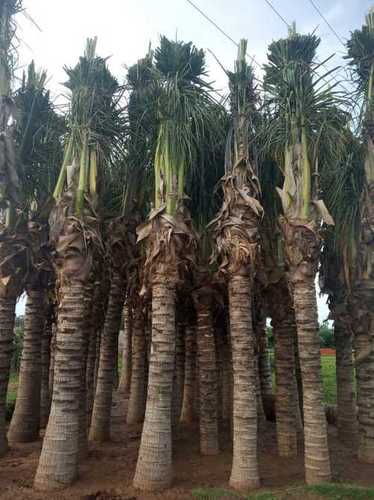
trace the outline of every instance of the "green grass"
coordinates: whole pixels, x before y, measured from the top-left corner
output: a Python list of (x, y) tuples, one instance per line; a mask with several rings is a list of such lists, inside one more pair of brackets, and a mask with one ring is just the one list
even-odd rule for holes
[(335, 356), (321, 356), (321, 362), (322, 374), (324, 390), (324, 398), (326, 403), (331, 404), (336, 404), (336, 373), (335, 369), (336, 365), (336, 361)]
[(18, 377), (18, 373), (11, 373), (10, 375), (9, 382), (7, 396), (7, 402), (10, 403), (14, 403), (16, 399), (17, 387)]
[(240, 494), (233, 491), (217, 488), (203, 488), (192, 490), (192, 497), (201, 500), (219, 500), (223, 499), (256, 500), (298, 500), (302, 498), (306, 500), (322, 500), (326, 499), (331, 500), (367, 500), (374, 499), (374, 488), (365, 488), (349, 484), (335, 483), (330, 483), (311, 486), (295, 486), (272, 492), (264, 492), (245, 495)]

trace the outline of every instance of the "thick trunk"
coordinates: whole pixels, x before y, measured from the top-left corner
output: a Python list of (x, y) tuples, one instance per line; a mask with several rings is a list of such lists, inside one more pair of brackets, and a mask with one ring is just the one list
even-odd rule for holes
[(133, 311), (132, 351), (131, 359), (132, 361), (130, 392), (127, 414), (127, 424), (133, 424), (142, 422), (144, 418), (146, 398), (146, 354), (145, 319), (141, 304), (137, 304)]
[(357, 394), (359, 441), (358, 454), (359, 460), (366, 463), (374, 463), (374, 351), (373, 347), (374, 325), (374, 319), (370, 313), (366, 313), (363, 311), (354, 318), (354, 339), (355, 359), (357, 383)]
[(268, 349), (268, 345), (266, 331), (266, 321), (261, 323), (261, 328), (257, 329), (256, 327), (258, 337), (259, 349), (259, 367), (260, 381), (263, 403), (264, 408), (268, 408), (267, 407), (273, 399), (272, 375), (271, 368), (270, 358)]
[(194, 405), (196, 378), (196, 327), (189, 324), (187, 324), (185, 330), (185, 362), (184, 383), (183, 400), (181, 416), (181, 421), (185, 423), (192, 423), (195, 416)]
[(132, 368), (132, 352), (131, 348), (132, 336), (132, 312), (127, 303), (124, 307), (124, 335), (122, 357), (122, 367), (120, 379), (119, 386), (118, 390), (122, 393), (126, 395), (128, 394), (130, 388)]
[(175, 365), (173, 388), (172, 415), (173, 422), (173, 426), (177, 425), (180, 419), (182, 407), (184, 386), (184, 371), (185, 357), (184, 346), (185, 324), (180, 322), (178, 322), (176, 330), (176, 342)]
[(41, 372), (41, 385), (40, 408), (40, 427), (45, 428), (47, 424), (50, 411), (51, 399), (51, 394), (49, 388), (50, 369), (51, 351), (52, 328), (53, 326), (52, 320), (46, 319), (41, 342), (41, 361), (42, 365)]
[[(99, 365), (100, 359), (100, 354), (101, 344), (103, 332), (103, 328), (100, 328), (97, 333), (96, 344), (95, 364), (94, 371), (94, 379), (93, 390), (95, 396), (96, 391), (98, 376)], [(93, 400), (92, 402), (92, 409), (93, 407)], [(91, 418), (92, 416), (92, 410), (91, 412)]]
[(52, 326), (52, 336), (50, 346), (50, 357), (49, 378), (49, 393), (50, 407), (51, 405), (52, 397), (53, 393), (54, 373), (54, 372), (56, 349), (57, 324), (55, 322)]
[(92, 311), (91, 316), (88, 320), (90, 323), (89, 342), (88, 347), (85, 379), (86, 389), (86, 401), (87, 423), (88, 428), (90, 428), (95, 394), (96, 386), (96, 367), (99, 363), (97, 346), (103, 324), (105, 320), (105, 312), (104, 287), (100, 281), (96, 281), (94, 284), (92, 303)]
[(96, 352), (97, 336), (99, 335), (99, 331), (92, 324), (89, 339), (88, 351), (87, 355), (86, 376), (86, 392), (87, 390), (86, 399), (87, 403), (86, 406), (88, 428), (90, 426), (93, 407), (94, 402), (95, 388), (94, 380), (95, 376)]
[(303, 273), (303, 280), (299, 275), (292, 282), (295, 316), (297, 329), (298, 343), (303, 389), (304, 440), (305, 467), (306, 483), (313, 484), (331, 480), (331, 473), (326, 420), (323, 402), (323, 391), (320, 360), (320, 344), (318, 332), (317, 306), (314, 273)]
[(253, 278), (242, 269), (230, 277), (229, 286), (230, 326), (233, 370), (233, 460), (230, 481), (231, 486), (238, 489), (247, 489), (259, 487), (259, 479), (257, 449), (257, 412), (256, 387), (255, 338), (252, 323), (251, 293), (252, 293)]
[(231, 426), (233, 415), (233, 378), (232, 361), (230, 339), (228, 336), (224, 341), (223, 356), (223, 385), (222, 404), (223, 408), (222, 412), (223, 416), (223, 420), (228, 422)]
[(113, 273), (112, 277), (106, 314), (101, 343), (99, 364), (95, 397), (94, 401), (89, 438), (95, 441), (105, 441), (110, 439), (110, 421), (113, 391), (115, 379), (115, 375), (116, 351), (118, 347), (118, 336), (125, 296), (125, 288), (123, 280), (119, 273)]
[(14, 442), (31, 442), (39, 438), (40, 414), (41, 370), (41, 342), (45, 321), (45, 302), (44, 304), (45, 295), (44, 290), (29, 290), (27, 297), (25, 316), (25, 324), (22, 353), (20, 367), (16, 404), (8, 432), (8, 440)]
[(219, 453), (218, 428), (217, 405), (217, 377), (216, 354), (213, 321), (211, 303), (211, 298), (202, 296), (198, 298), (195, 303), (197, 318), (197, 340), (199, 371), (199, 409), (200, 431), (200, 452), (204, 455), (214, 455)]
[(44, 490), (60, 489), (70, 485), (78, 476), (78, 445), (82, 364), (82, 338), (86, 316), (84, 296), (85, 290), (84, 284), (78, 281), (62, 284), (60, 291), (61, 298), (58, 315), (53, 391), (51, 410), (45, 435), (34, 484), (37, 489)]
[(6, 401), (11, 361), (14, 332), (15, 311), (16, 299), (10, 299), (0, 298), (0, 457), (6, 453), (8, 446), (6, 435), (5, 421), (6, 409)]
[(296, 397), (296, 382), (294, 364), (294, 318), (291, 310), (281, 318), (274, 318), (272, 322), (275, 342), (275, 362), (276, 384), (276, 391), (275, 406), (278, 452), (281, 457), (293, 457), (297, 456), (297, 407), (298, 401)]
[(87, 383), (86, 379), (88, 350), (89, 350), (90, 335), (92, 335), (92, 315), (93, 293), (93, 286), (91, 282), (85, 289), (85, 296), (80, 299), (85, 301), (85, 319), (83, 327), (81, 358), (81, 383), (80, 387), (81, 391), (80, 397), (79, 434), (78, 442), (79, 456), (79, 460), (81, 460), (87, 456), (88, 452), (88, 429), (87, 406)]
[(153, 277), (152, 288), (152, 341), (149, 370), (148, 390), (145, 416), (134, 482), (135, 486), (143, 490), (161, 490), (170, 486), (173, 477), (172, 462), (172, 447), (171, 412), (175, 348), (175, 297), (176, 293), (175, 278), (169, 279), (176, 272), (160, 263)]
[(129, 399), (131, 381), (132, 365), (132, 311), (130, 306), (126, 303), (123, 310), (124, 322), (123, 344), (122, 359), (122, 366), (119, 384), (117, 391), (113, 394), (112, 414), (112, 438), (117, 440), (117, 436), (121, 436), (121, 432), (126, 421)]
[(339, 316), (335, 319), (334, 326), (334, 332), (336, 347), (336, 371), (337, 393), (337, 426), (339, 439), (353, 447), (356, 443), (358, 429), (357, 424), (356, 405), (354, 393), (353, 378), (354, 378), (352, 348), (352, 332), (349, 323), (350, 319), (341, 320)]

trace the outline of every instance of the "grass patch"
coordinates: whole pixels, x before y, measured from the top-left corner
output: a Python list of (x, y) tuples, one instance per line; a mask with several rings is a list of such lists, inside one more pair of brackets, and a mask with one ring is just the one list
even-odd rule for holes
[(248, 496), (244, 496), (234, 491), (231, 491), (219, 488), (200, 488), (192, 491), (192, 496), (199, 500), (220, 500), (229, 499), (252, 500), (277, 500), (277, 498), (273, 493), (269, 492), (264, 492), (260, 493), (252, 494)]
[(374, 488), (365, 488), (348, 484), (330, 483), (329, 483), (305, 487), (306, 491), (313, 493), (320, 496), (322, 498), (326, 498), (330, 500), (365, 500), (374, 499)]
[(321, 356), (321, 363), (322, 375), (324, 391), (324, 399), (326, 403), (331, 404), (336, 403), (336, 360), (335, 356)]

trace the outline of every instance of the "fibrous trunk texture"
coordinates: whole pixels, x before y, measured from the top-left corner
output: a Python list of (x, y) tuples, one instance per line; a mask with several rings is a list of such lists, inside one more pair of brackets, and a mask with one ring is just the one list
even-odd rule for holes
[(127, 424), (133, 424), (142, 422), (144, 418), (146, 398), (146, 352), (145, 319), (141, 304), (137, 304), (133, 311), (132, 348), (131, 360), (132, 364), (131, 374), (130, 393), (127, 414)]
[(336, 371), (337, 393), (337, 426), (339, 439), (352, 446), (356, 445), (358, 427), (357, 426), (356, 404), (355, 399), (353, 382), (354, 378), (352, 345), (352, 330), (350, 326), (350, 319), (344, 314), (344, 318), (336, 317), (334, 324), (334, 333), (336, 348)]
[(56, 340), (56, 350), (54, 366), (54, 379), (51, 409), (35, 479), (34, 485), (37, 489), (44, 490), (60, 489), (69, 485), (78, 477), (78, 443), (81, 389), (82, 361), (82, 338), (86, 316), (84, 296), (85, 292), (85, 285), (79, 281), (73, 281), (62, 284), (60, 290), (60, 300)]
[(8, 432), (8, 440), (14, 442), (30, 442), (38, 439), (40, 422), (41, 367), (41, 343), (45, 321), (45, 295), (44, 290), (28, 290), (25, 314), (25, 323), (22, 354), (21, 359), (16, 403), (15, 408)]
[(52, 327), (52, 319), (48, 318), (45, 323), (41, 341), (41, 361), (42, 365), (41, 372), (41, 385), (40, 408), (40, 427), (44, 429), (47, 424), (50, 410), (51, 400), (51, 394), (49, 388), (50, 369), (51, 351)]
[(246, 270), (241, 269), (229, 277), (229, 292), (230, 326), (233, 372), (233, 459), (230, 480), (230, 486), (241, 490), (259, 487), (258, 457), (257, 452), (257, 411), (256, 386), (255, 337), (252, 322), (251, 292), (252, 293), (253, 278)]
[(275, 363), (276, 385), (275, 407), (278, 451), (279, 455), (283, 457), (295, 457), (297, 454), (297, 417), (299, 410), (298, 405), (296, 375), (295, 374), (295, 364), (294, 341), (296, 333), (295, 316), (286, 280), (282, 279), (277, 283), (270, 285), (267, 292), (268, 304), (268, 308), (272, 319), (272, 323), (275, 346)]
[(152, 284), (152, 341), (150, 357), (148, 387), (145, 416), (134, 482), (135, 487), (145, 490), (162, 490), (171, 485), (173, 475), (172, 464), (172, 444), (171, 411), (174, 367), (175, 357), (175, 302), (176, 296), (175, 271), (161, 261), (153, 275)]
[(266, 414), (267, 412), (267, 408), (272, 404), (273, 398), (272, 376), (270, 358), (269, 354), (267, 338), (266, 333), (266, 321), (261, 322), (260, 328), (256, 328), (258, 339), (257, 337), (259, 348), (259, 367), (260, 381), (263, 404)]
[(120, 273), (114, 272), (111, 281), (108, 304), (105, 319), (100, 351), (100, 357), (97, 380), (96, 390), (92, 415), (89, 439), (97, 441), (105, 441), (110, 439), (110, 421), (113, 391), (115, 379), (115, 364), (117, 359), (118, 337), (125, 297), (125, 288), (124, 281)]
[(228, 422), (231, 426), (233, 414), (233, 375), (232, 364), (231, 345), (229, 336), (224, 339), (223, 354), (223, 390), (222, 399), (223, 411), (222, 409), (223, 416), (223, 420)]
[(51, 405), (53, 391), (54, 371), (56, 348), (57, 325), (57, 323), (53, 323), (52, 328), (52, 335), (50, 345), (50, 357), (49, 378), (49, 391), (50, 407)]
[(185, 329), (185, 336), (184, 340), (185, 350), (185, 359), (184, 384), (183, 399), (181, 417), (181, 421), (185, 423), (192, 423), (195, 417), (194, 406), (196, 379), (196, 327), (188, 323), (187, 322)]
[(374, 463), (374, 351), (373, 347), (374, 325), (374, 320), (373, 315), (365, 311), (360, 311), (357, 306), (354, 322), (354, 338), (355, 360), (357, 383), (357, 394), (359, 441), (358, 450), (358, 459), (366, 463)]
[(175, 365), (173, 388), (172, 415), (172, 422), (174, 427), (178, 424), (181, 414), (183, 398), (184, 384), (184, 367), (185, 359), (184, 346), (185, 324), (182, 322), (178, 322), (176, 330), (176, 342)]
[(0, 298), (0, 457), (4, 455), (8, 448), (8, 444), (6, 434), (5, 422), (6, 408), (6, 400), (12, 354), (12, 350), (14, 331), (15, 311), (16, 299), (12, 299)]
[(123, 315), (124, 323), (123, 341), (122, 362), (122, 366), (119, 384), (117, 391), (113, 394), (112, 413), (112, 439), (116, 439), (121, 436), (123, 427), (126, 422), (128, 407), (131, 381), (132, 363), (132, 311), (127, 302), (124, 307)]
[(81, 359), (81, 365), (80, 404), (78, 449), (79, 451), (79, 460), (84, 459), (88, 453), (88, 429), (87, 406), (87, 386), (86, 382), (87, 360), (90, 336), (92, 334), (91, 323), (93, 296), (93, 284), (89, 283), (85, 288), (85, 296), (80, 299), (85, 301), (85, 320), (83, 325)]
[(277, 321), (276, 319), (272, 321), (275, 343), (275, 357), (276, 391), (275, 406), (278, 452), (281, 457), (293, 457), (297, 456), (297, 407), (298, 401), (296, 397), (296, 382), (294, 366), (294, 342), (293, 338), (294, 328), (294, 321), (292, 314)]
[(197, 340), (199, 371), (199, 409), (200, 431), (200, 452), (204, 455), (214, 455), (219, 453), (218, 425), (217, 406), (217, 377), (216, 354), (211, 299), (201, 294), (195, 302), (197, 318)]
[(297, 328), (298, 344), (303, 390), (304, 441), (305, 452), (305, 471), (307, 484), (313, 484), (331, 480), (331, 473), (326, 419), (323, 401), (323, 390), (321, 374), (320, 353), (320, 345), (318, 331), (316, 293), (314, 275), (306, 276), (304, 280), (298, 279), (293, 284), (293, 293), (295, 316)]

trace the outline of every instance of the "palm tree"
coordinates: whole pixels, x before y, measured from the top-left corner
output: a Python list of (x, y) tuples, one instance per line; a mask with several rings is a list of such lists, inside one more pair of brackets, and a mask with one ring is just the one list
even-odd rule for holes
[(26, 222), (22, 210), (23, 206), (22, 193), (22, 174), (19, 163), (16, 158), (15, 137), (16, 110), (11, 89), (15, 61), (14, 42), (16, 30), (15, 15), (22, 10), (22, 0), (7, 0), (1, 2), (0, 7), (0, 150), (0, 295), (0, 456), (4, 455), (8, 447), (5, 428), (5, 411), (6, 397), (11, 359), (16, 300), (22, 293), (29, 260)]
[[(331, 474), (320, 365), (318, 326), (315, 280), (318, 264), (320, 241), (320, 221), (322, 216), (327, 223), (333, 222), (322, 200), (318, 199), (318, 171), (334, 165), (340, 158), (342, 147), (342, 138), (340, 134), (340, 120), (336, 112), (336, 99), (331, 90), (316, 74), (317, 65), (313, 62), (320, 40), (314, 35), (299, 35), (293, 27), (288, 38), (271, 43), (268, 55), (269, 63), (265, 68), (264, 88), (273, 114), (268, 131), (268, 144), (275, 147), (277, 160), (284, 176), (283, 188), (278, 190), (282, 202), (283, 214), (280, 220), (284, 241), (288, 280), (292, 295), (295, 313), (303, 386), (305, 461), (306, 480), (308, 484), (330, 480)], [(320, 144), (323, 140), (327, 154), (320, 156)]]
[(65, 68), (69, 78), (65, 85), (71, 93), (68, 121), (68, 133), (64, 157), (54, 194), (56, 204), (50, 218), (50, 241), (55, 245), (57, 274), (59, 287), (59, 303), (53, 390), (51, 410), (34, 483), (36, 488), (47, 490), (62, 488), (73, 482), (77, 478), (79, 446), (85, 446), (86, 421), (81, 416), (85, 411), (85, 373), (91, 312), (93, 273), (101, 261), (102, 247), (97, 211), (100, 207), (100, 182), (104, 181), (103, 171), (118, 137), (118, 109), (116, 96), (119, 86), (107, 67), (106, 59), (96, 56), (96, 39), (88, 40), (85, 53), (74, 68)]
[[(328, 302), (331, 316), (334, 320), (334, 333), (336, 345), (337, 412), (337, 424), (339, 439), (356, 448), (357, 432), (356, 399), (354, 392), (354, 371), (352, 355), (352, 341), (355, 345), (358, 413), (360, 424), (365, 428), (368, 397), (366, 387), (366, 362), (360, 362), (368, 333), (361, 324), (357, 329), (356, 324), (361, 323), (357, 315), (357, 304), (354, 294), (357, 275), (358, 251), (358, 243), (360, 239), (360, 227), (361, 203), (365, 177), (364, 166), (364, 149), (359, 139), (347, 128), (345, 132), (347, 136), (346, 153), (335, 169), (323, 173), (321, 182), (328, 208), (334, 219), (335, 225), (327, 229), (321, 257), (321, 264), (319, 272), (321, 290), (329, 295)], [(365, 436), (365, 429), (361, 428), (361, 436)]]
[(374, 210), (374, 136), (373, 132), (374, 116), (374, 58), (373, 54), (374, 42), (374, 9), (372, 8), (366, 17), (366, 21), (361, 30), (355, 30), (347, 44), (349, 64), (353, 67), (358, 89), (358, 97), (363, 101), (363, 118), (362, 137), (365, 148), (364, 168), (365, 172), (364, 185), (361, 202), (361, 225), (357, 272), (354, 294), (356, 298), (353, 310), (355, 318), (356, 331), (355, 342), (358, 390), (359, 450), (358, 455), (363, 462), (374, 463), (374, 449), (373, 420), (371, 416), (374, 410), (374, 386), (368, 381), (372, 379), (374, 367), (374, 353), (372, 347), (374, 331), (373, 272), (374, 254), (373, 250)]
[(157, 109), (159, 114), (159, 124), (154, 166), (154, 204), (147, 223), (138, 229), (138, 241), (146, 240), (145, 285), (152, 288), (152, 344), (149, 368), (148, 390), (145, 417), (134, 482), (135, 486), (146, 491), (166, 488), (172, 481), (171, 411), (175, 345), (175, 311), (176, 289), (179, 272), (186, 266), (194, 247), (194, 235), (184, 220), (183, 205), (186, 172), (190, 165), (200, 137), (210, 124), (206, 117), (207, 103), (210, 99), (208, 92), (209, 88), (203, 79), (205, 73), (204, 54), (189, 43), (173, 42), (162, 36), (159, 47), (155, 50), (155, 77), (158, 83)]
[(246, 40), (241, 40), (234, 72), (229, 74), (232, 122), (227, 140), (225, 167), (225, 175), (222, 180), (223, 194), (223, 205), (217, 217), (213, 222), (215, 239), (220, 262), (220, 270), (227, 279), (229, 291), (229, 314), (234, 378), (233, 457), (230, 485), (238, 489), (255, 488), (259, 486), (257, 451), (257, 412), (256, 389), (255, 337), (252, 321), (252, 300), (256, 261), (259, 247), (259, 236), (258, 225), (263, 211), (259, 201), (260, 189), (258, 180), (256, 159), (249, 147), (252, 140), (254, 122), (256, 97), (254, 89), (252, 68), (246, 63)]
[[(263, 189), (261, 201), (265, 212), (261, 227), (261, 242), (264, 289), (267, 305), (267, 309), (270, 316), (275, 346), (275, 369), (276, 381), (275, 406), (278, 452), (280, 456), (291, 457), (297, 455), (297, 418), (299, 414), (295, 370), (295, 355), (294, 342), (296, 335), (295, 313), (293, 307), (293, 301), (288, 286), (285, 269), (284, 254), (281, 230), (279, 226), (279, 216), (281, 212), (281, 205), (279, 197), (276, 192), (276, 188), (282, 186), (283, 176), (275, 162), (265, 156), (260, 165), (260, 183), (267, 189)], [(260, 125), (263, 130), (262, 136), (266, 136), (266, 131), (269, 123), (266, 116)]]
[(15, 102), (20, 114), (16, 134), (16, 138), (19, 145), (19, 159), (23, 167), (24, 190), (29, 216), (29, 236), (32, 255), (32, 266), (25, 283), (27, 294), (24, 337), (16, 404), (8, 433), (9, 440), (14, 442), (31, 441), (38, 438), (40, 421), (41, 372), (41, 343), (46, 322), (47, 288), (53, 286), (52, 273), (49, 254), (47, 250), (48, 234), (48, 215), (52, 190), (58, 174), (57, 168), (62, 156), (61, 137), (64, 131), (63, 119), (54, 112), (45, 84), (47, 76), (45, 72), (36, 73), (33, 61), (29, 66), (27, 75), (23, 79), (22, 85), (15, 95)]

